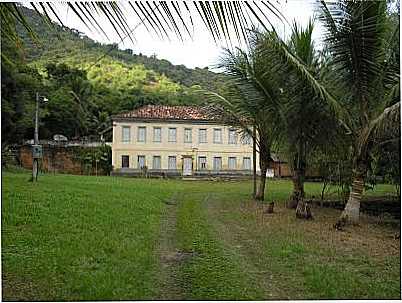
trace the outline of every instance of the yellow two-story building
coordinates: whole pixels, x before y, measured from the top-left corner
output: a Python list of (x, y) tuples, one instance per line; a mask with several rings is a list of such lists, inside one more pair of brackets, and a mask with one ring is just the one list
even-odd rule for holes
[(148, 105), (138, 109), (120, 114), (112, 117), (113, 124), (112, 162), (114, 174), (134, 175), (145, 172), (152, 175), (181, 176), (224, 175), (251, 175), (253, 166), (252, 140), (250, 136), (241, 134), (239, 130), (221, 124), (216, 120), (209, 118), (199, 107), (185, 106), (172, 106)]

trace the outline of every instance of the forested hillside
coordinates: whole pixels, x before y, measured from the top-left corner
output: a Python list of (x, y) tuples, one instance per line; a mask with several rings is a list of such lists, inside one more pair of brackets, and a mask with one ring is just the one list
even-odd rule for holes
[(206, 69), (189, 69), (182, 65), (176, 66), (168, 61), (133, 53), (131, 49), (119, 50), (116, 44), (108, 45), (97, 43), (76, 30), (54, 24), (52, 28), (34, 11), (23, 7), (23, 12), (39, 37), (39, 41), (34, 41), (21, 25), (16, 27), (23, 43), (19, 46), (2, 36), (2, 127), (3, 143), (17, 143), (24, 139), (32, 138), (35, 93), (39, 92), (50, 100), (47, 104), (42, 105), (40, 138), (50, 138), (55, 134), (62, 134), (70, 138), (97, 137), (110, 126), (110, 115), (146, 104), (195, 104), (203, 101), (196, 91), (197, 87), (218, 91), (224, 88), (224, 77)]

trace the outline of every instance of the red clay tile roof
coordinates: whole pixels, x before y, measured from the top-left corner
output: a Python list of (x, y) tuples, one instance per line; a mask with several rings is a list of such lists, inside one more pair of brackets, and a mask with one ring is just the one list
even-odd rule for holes
[(174, 120), (212, 120), (200, 107), (192, 106), (175, 106), (153, 105), (147, 105), (140, 108), (136, 109), (132, 111), (122, 113), (114, 116), (113, 118), (120, 119), (130, 118), (149, 119)]

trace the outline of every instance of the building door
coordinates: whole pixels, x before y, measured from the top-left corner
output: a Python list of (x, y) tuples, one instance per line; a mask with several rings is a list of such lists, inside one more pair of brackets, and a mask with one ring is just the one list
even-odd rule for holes
[(128, 168), (129, 166), (129, 156), (127, 155), (122, 155), (122, 168)]
[(142, 169), (145, 165), (145, 156), (140, 155), (139, 157), (138, 155), (138, 169)]
[(183, 176), (193, 175), (192, 174), (192, 161), (193, 161), (191, 157), (184, 157), (183, 160)]

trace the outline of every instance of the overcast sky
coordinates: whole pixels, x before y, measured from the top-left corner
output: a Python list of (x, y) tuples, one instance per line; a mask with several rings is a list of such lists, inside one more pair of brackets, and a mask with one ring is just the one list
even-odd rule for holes
[[(104, 43), (119, 43), (119, 48), (123, 49), (130, 48), (136, 53), (141, 53), (147, 55), (151, 55), (156, 54), (157, 58), (162, 59), (166, 59), (177, 65), (182, 64), (190, 68), (197, 67), (211, 67), (216, 64), (225, 44), (216, 45), (211, 36), (200, 19), (194, 19), (194, 28), (189, 29), (193, 32), (193, 39), (186, 38), (184, 42), (179, 40), (172, 35), (171, 41), (165, 40), (161, 40), (147, 31), (144, 26), (140, 23), (138, 18), (130, 8), (127, 3), (123, 3), (128, 20), (128, 24), (131, 29), (137, 27), (134, 33), (137, 43), (132, 43), (128, 37), (121, 43), (118, 35), (114, 32), (113, 28), (107, 20), (98, 19), (98, 21), (103, 27), (109, 38), (109, 40), (104, 36), (88, 29), (72, 11), (62, 4), (57, 7), (61, 19), (66, 26), (77, 29), (96, 41)], [(290, 23), (294, 18), (300, 23), (305, 25), (314, 14), (315, 0), (275, 0), (276, 5), (287, 19)], [(276, 29), (282, 33), (289, 34), (290, 29), (272, 17), (272, 19), (276, 25)], [(319, 37), (320, 28), (317, 23), (315, 30), (314, 37)], [(53, 21), (58, 21), (55, 17)], [(193, 18), (196, 17), (194, 13)]]

